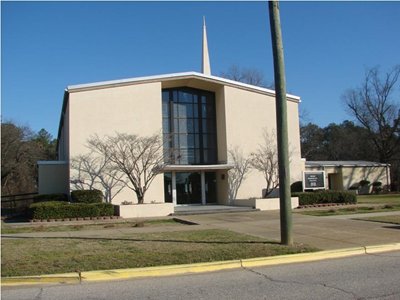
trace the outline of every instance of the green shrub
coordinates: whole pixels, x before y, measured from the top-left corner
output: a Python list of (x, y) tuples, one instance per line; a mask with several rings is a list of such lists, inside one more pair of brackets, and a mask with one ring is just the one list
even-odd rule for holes
[(72, 202), (77, 203), (102, 203), (104, 198), (103, 193), (99, 190), (77, 190), (71, 192), (71, 196)]
[(31, 212), (31, 217), (34, 219), (52, 219), (75, 218), (93, 217), (104, 216), (110, 216), (114, 215), (114, 209), (112, 204), (108, 203), (70, 203), (58, 201), (51, 202), (47, 202), (35, 203), (30, 206)]
[(368, 186), (370, 183), (370, 181), (366, 180), (361, 180), (359, 183), (361, 187), (366, 186)]
[(382, 182), (376, 181), (378, 182), (373, 182), (372, 185), (373, 187), (373, 191), (371, 192), (378, 194), (383, 190), (382, 186)]
[(100, 203), (95, 205), (99, 208), (99, 216), (110, 216), (114, 215), (114, 206), (112, 204), (108, 203)]
[(349, 189), (350, 190), (358, 190), (360, 186), (360, 184), (358, 183), (356, 183), (352, 185)]
[(343, 191), (339, 191), (326, 190), (322, 191), (314, 192), (294, 193), (292, 196), (299, 197), (299, 205), (308, 205), (328, 203), (356, 203), (357, 201), (356, 195), (354, 193)]
[[(42, 202), (34, 203), (30, 205), (30, 212), (31, 218), (36, 219), (47, 219), (47, 217), (46, 216), (51, 214), (58, 215), (63, 208), (61, 208), (65, 206), (70, 204), (69, 203), (62, 201), (49, 201), (45, 202)], [(51, 218), (59, 218), (57, 217), (48, 217)]]
[(35, 196), (34, 199), (34, 203), (42, 202), (57, 201), (63, 201), (67, 202), (68, 201), (68, 197), (66, 194), (58, 193), (56, 194), (40, 194)]
[(302, 182), (303, 181), (299, 181), (292, 183), (290, 189), (291, 187), (291, 193), (296, 193), (301, 192), (303, 191)]

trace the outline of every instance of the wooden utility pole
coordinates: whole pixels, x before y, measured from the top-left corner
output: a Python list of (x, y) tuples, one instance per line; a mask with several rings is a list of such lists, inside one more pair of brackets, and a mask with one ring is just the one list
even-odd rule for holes
[(293, 245), (292, 230), (292, 217), (291, 204), (290, 181), (290, 177), (288, 147), (288, 136), (287, 113), (286, 87), (283, 48), (278, 1), (273, 1), (269, 0), (269, 11), (271, 35), (274, 64), (274, 72), (276, 105), (277, 127), (278, 160), (279, 166), (279, 179), (280, 203), (281, 243), (287, 245)]

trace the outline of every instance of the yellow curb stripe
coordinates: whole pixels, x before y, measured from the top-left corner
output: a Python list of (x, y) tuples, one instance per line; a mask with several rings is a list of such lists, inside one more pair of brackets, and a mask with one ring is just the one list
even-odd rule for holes
[(324, 251), (308, 253), (295, 254), (261, 258), (247, 259), (242, 260), (242, 265), (247, 268), (252, 267), (271, 266), (276, 265), (307, 262), (329, 259), (339, 258), (357, 255), (365, 254), (365, 247), (358, 247), (354, 248), (345, 249)]
[(52, 275), (34, 276), (12, 277), (5, 277), (1, 278), (1, 286), (10, 286), (31, 285), (41, 284), (56, 283), (60, 284), (75, 283), (79, 283), (80, 281), (79, 276), (75, 273), (68, 274), (56, 274)]
[(391, 244), (382, 245), (370, 246), (366, 246), (366, 253), (368, 254), (379, 253), (383, 252), (400, 250), (400, 243), (395, 243)]
[(293, 263), (298, 263), (346, 257), (360, 255), (400, 250), (400, 243), (395, 243), (391, 244), (361, 247), (305, 253), (277, 256), (237, 260), (190, 264), (138, 268), (95, 271), (81, 272), (81, 279), (77, 273), (58, 274), (38, 276), (10, 277), (2, 277), (1, 286), (15, 286), (54, 283), (73, 283), (112, 280), (130, 279), (135, 278), (164, 276), (179, 275), (191, 273), (200, 273), (223, 270), (265, 266), (269, 266)]
[(234, 260), (232, 261), (226, 261), (206, 263), (201, 263), (181, 265), (176, 265), (155, 267), (151, 267), (132, 269), (113, 270), (103, 271), (96, 271), (82, 272), (82, 281), (97, 281), (110, 280), (145, 277), (165, 276), (178, 275), (192, 273), (200, 273), (231, 269), (240, 268), (241, 264), (240, 260)]

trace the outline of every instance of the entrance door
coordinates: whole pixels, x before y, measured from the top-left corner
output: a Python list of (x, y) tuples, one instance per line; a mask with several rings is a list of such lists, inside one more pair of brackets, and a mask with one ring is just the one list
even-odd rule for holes
[(342, 190), (341, 183), (341, 174), (337, 173), (332, 173), (328, 174), (328, 185), (330, 190)]
[(201, 195), (201, 175), (199, 172), (195, 172), (189, 173), (180, 172), (176, 174), (176, 186), (177, 200), (177, 204), (202, 204)]
[(166, 172), (164, 175), (164, 190), (165, 202), (173, 202), (174, 195), (176, 195), (176, 204), (210, 204), (217, 203), (217, 197), (216, 172), (182, 172), (170, 173)]

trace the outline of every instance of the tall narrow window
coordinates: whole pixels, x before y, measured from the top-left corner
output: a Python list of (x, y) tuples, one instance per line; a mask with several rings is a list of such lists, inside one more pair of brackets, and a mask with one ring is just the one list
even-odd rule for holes
[(215, 102), (215, 97), (214, 93), (206, 91), (189, 88), (177, 88), (175, 89), (165, 89), (162, 93), (163, 126), (165, 157), (166, 161), (173, 164), (213, 164), (217, 163), (216, 123)]

